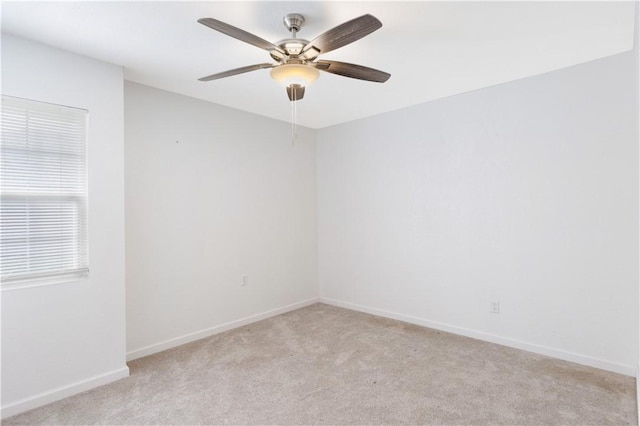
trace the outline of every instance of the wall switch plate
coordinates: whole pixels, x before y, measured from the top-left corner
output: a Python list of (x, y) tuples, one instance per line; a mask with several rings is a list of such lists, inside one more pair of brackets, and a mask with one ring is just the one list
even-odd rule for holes
[(248, 284), (248, 276), (246, 275), (242, 275), (241, 280), (241, 286), (247, 286)]
[(499, 300), (492, 300), (490, 303), (490, 309), (489, 311), (490, 313), (499, 314), (500, 308), (500, 304)]

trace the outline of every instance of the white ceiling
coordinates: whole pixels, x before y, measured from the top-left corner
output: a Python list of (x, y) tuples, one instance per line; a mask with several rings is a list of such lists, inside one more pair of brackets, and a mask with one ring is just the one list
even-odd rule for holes
[(281, 21), (286, 13), (302, 13), (308, 21), (298, 36), (309, 40), (337, 25), (366, 13), (372, 14), (382, 21), (383, 27), (361, 40), (320, 57), (369, 66), (391, 73), (392, 77), (384, 84), (366, 82), (324, 73), (307, 90), (304, 99), (297, 103), (298, 124), (314, 128), (320, 128), (565, 67), (633, 49), (634, 2), (340, 2), (336, 1), (180, 2), (18, 2), (2, 1), (2, 31), (122, 66), (128, 80), (286, 121), (291, 118), (291, 105), (283, 88), (270, 78), (268, 69), (204, 83), (196, 80), (200, 77), (238, 67), (271, 61), (267, 52), (212, 30), (196, 22), (201, 17), (214, 17), (273, 42), (290, 36)]

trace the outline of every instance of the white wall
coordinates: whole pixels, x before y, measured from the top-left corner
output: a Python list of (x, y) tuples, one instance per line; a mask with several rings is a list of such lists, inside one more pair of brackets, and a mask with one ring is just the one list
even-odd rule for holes
[(125, 358), (124, 184), (123, 101), (122, 68), (3, 34), (2, 39), (2, 94), (88, 109), (89, 113), (88, 156), (90, 274), (87, 279), (62, 284), (2, 291), (2, 417), (7, 416), (100, 384), (128, 375)]
[[(299, 141), (292, 147), (290, 124), (125, 81), (125, 142), (127, 298), (127, 348), (131, 359), (202, 337), (224, 329), (314, 301), (317, 296), (316, 156), (314, 134), (310, 129), (299, 128)], [(248, 275), (248, 286), (241, 286), (241, 275)]]
[[(635, 26), (634, 48), (636, 53), (635, 57), (636, 65), (636, 69), (640, 71), (640, 3), (636, 3), (634, 28)], [(639, 340), (638, 361), (636, 375), (636, 383), (637, 405), (638, 410), (640, 413), (640, 322), (638, 328)], [(637, 101), (640, 105), (640, 82), (636, 79), (636, 87)], [(638, 120), (638, 133), (640, 136), (640, 120)], [(639, 292), (639, 312), (640, 310), (640, 290)], [(640, 276), (639, 278), (638, 285), (640, 289)], [(638, 159), (638, 164), (640, 164), (640, 155)], [(640, 225), (640, 215), (638, 218)], [(639, 183), (639, 191), (640, 189), (640, 181)], [(640, 263), (640, 257), (639, 259), (639, 265)], [(639, 239), (640, 241), (640, 234)]]
[[(637, 67), (633, 51), (554, 72), (328, 128), (318, 130), (319, 256), (320, 296), (336, 304), (390, 316), (633, 375), (638, 361), (638, 142)], [(489, 313), (489, 301), (495, 298), (501, 302), (499, 315)]]

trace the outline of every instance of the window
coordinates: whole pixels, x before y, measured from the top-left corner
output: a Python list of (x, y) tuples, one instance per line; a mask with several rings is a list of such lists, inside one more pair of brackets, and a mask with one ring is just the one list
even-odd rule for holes
[(27, 282), (83, 276), (88, 273), (88, 260), (86, 142), (87, 111), (80, 109), (2, 96), (0, 155), (0, 271), (3, 287)]

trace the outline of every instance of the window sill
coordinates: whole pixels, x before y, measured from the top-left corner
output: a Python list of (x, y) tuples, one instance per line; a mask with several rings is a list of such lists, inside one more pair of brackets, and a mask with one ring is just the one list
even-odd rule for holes
[(88, 277), (88, 272), (83, 272), (81, 273), (73, 274), (56, 277), (52, 277), (36, 278), (4, 282), (0, 285), (0, 289), (2, 292), (26, 289), (54, 285), (65, 284), (69, 284), (81, 281), (85, 281)]

